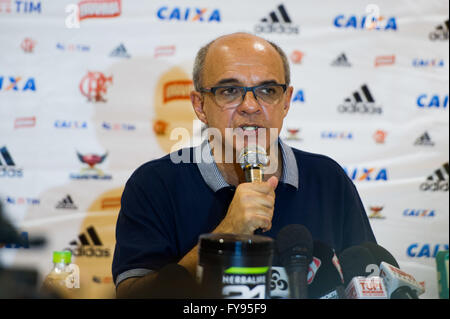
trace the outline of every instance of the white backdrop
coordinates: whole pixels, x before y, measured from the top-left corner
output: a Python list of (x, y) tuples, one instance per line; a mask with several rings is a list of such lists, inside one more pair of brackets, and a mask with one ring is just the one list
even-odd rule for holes
[(379, 243), (393, 254), (403, 269), (425, 283), (425, 298), (438, 298), (434, 255), (437, 251), (448, 249), (449, 228), (448, 165), (449, 143), (448, 86), (449, 82), (448, 1), (299, 1), (227, 1), (39, 0), (0, 0), (0, 198), (9, 219), (26, 237), (45, 236), (48, 244), (42, 249), (1, 245), (0, 255), (3, 265), (37, 267), (43, 279), (51, 268), (51, 251), (70, 248), (81, 271), (81, 288), (77, 296), (89, 298), (107, 298), (115, 296), (111, 273), (115, 225), (123, 187), (130, 174), (143, 162), (166, 155), (176, 140), (170, 140), (170, 131), (176, 127), (185, 127), (193, 133), (192, 121), (195, 117), (188, 99), (194, 55), (200, 47), (219, 35), (240, 31), (256, 33), (279, 44), (290, 58), (294, 99), (280, 137), (296, 148), (330, 156), (344, 167), (357, 186)]

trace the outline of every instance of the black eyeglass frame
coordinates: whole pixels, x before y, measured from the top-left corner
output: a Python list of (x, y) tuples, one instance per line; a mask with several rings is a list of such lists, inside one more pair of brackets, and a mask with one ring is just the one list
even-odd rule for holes
[(242, 100), (241, 103), (243, 102), (247, 93), (247, 92), (251, 91), (252, 92), (255, 99), (255, 100), (259, 102), (259, 100), (256, 95), (254, 90), (262, 87), (269, 86), (278, 86), (283, 88), (283, 94), (286, 92), (287, 88), (287, 84), (271, 83), (268, 83), (260, 85), (251, 87), (247, 87), (234, 85), (220, 86), (208, 88), (200, 88), (199, 92), (204, 93), (212, 93), (215, 99), (215, 93), (218, 89), (235, 88), (244, 89), (244, 92), (242, 96)]

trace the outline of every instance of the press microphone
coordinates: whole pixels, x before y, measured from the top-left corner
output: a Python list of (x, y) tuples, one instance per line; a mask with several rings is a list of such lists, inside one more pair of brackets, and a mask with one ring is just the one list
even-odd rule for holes
[(360, 245), (366, 247), (376, 260), (376, 265), (379, 266), (380, 276), (383, 280), (387, 291), (388, 297), (392, 299), (418, 299), (418, 296), (425, 292), (424, 288), (419, 284), (413, 276), (401, 270), (398, 263), (391, 253), (383, 247), (373, 242), (366, 242)]
[(307, 281), (312, 280), (308, 286), (308, 294), (311, 299), (345, 299), (345, 294), (344, 279), (339, 261), (333, 249), (322, 241), (315, 240), (313, 244), (313, 259), (319, 262), (317, 270), (312, 278)]
[(286, 226), (279, 231), (276, 241), (276, 246), (279, 260), (281, 264), (285, 269), (288, 277), (289, 291), (290, 292), (289, 297), (292, 299), (308, 299), (307, 277), (309, 264), (312, 260), (313, 243), (312, 236), (308, 229), (304, 226), (299, 224), (292, 224)]
[(264, 148), (256, 144), (252, 144), (245, 147), (240, 152), (238, 160), (242, 169), (244, 172), (246, 182), (263, 182), (263, 169), (268, 163), (270, 161)]
[(381, 262), (385, 262), (398, 268), (400, 268), (396, 260), (390, 252), (381, 246), (373, 242), (368, 242), (361, 243), (361, 246), (367, 248), (376, 260), (376, 263), (379, 267), (381, 264)]
[(352, 279), (347, 287), (345, 291), (347, 299), (387, 299), (388, 297), (387, 291), (383, 279), (379, 276), (373, 276), (368, 278), (361, 276), (357, 276)]
[(365, 277), (370, 274), (368, 273), (369, 265), (376, 265), (376, 260), (367, 248), (360, 246), (353, 246), (348, 248), (341, 252), (338, 256), (340, 264), (341, 265), (344, 279), (344, 285), (348, 286), (352, 279), (356, 277)]
[(419, 284), (413, 276), (403, 271), (398, 268), (383, 261), (380, 265), (380, 277), (383, 278), (388, 293), (389, 299), (418, 299), (418, 296), (424, 293), (425, 291), (421, 284)]

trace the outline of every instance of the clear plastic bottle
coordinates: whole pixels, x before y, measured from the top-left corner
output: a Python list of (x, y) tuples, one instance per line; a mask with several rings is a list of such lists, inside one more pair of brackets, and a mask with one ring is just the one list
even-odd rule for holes
[(60, 298), (70, 298), (72, 288), (79, 288), (79, 274), (76, 265), (71, 264), (71, 251), (53, 251), (53, 267), (49, 274), (45, 277), (42, 287), (42, 291), (47, 294), (51, 295), (55, 295)]

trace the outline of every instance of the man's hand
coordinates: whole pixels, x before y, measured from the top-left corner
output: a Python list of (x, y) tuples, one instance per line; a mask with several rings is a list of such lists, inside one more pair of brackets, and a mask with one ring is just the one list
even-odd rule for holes
[(264, 231), (271, 230), (275, 199), (275, 192), (278, 182), (278, 177), (272, 176), (267, 182), (255, 183), (243, 183), (237, 186), (233, 200), (230, 205), (225, 218), (213, 232), (235, 233), (252, 235), (256, 229), (260, 228)]

